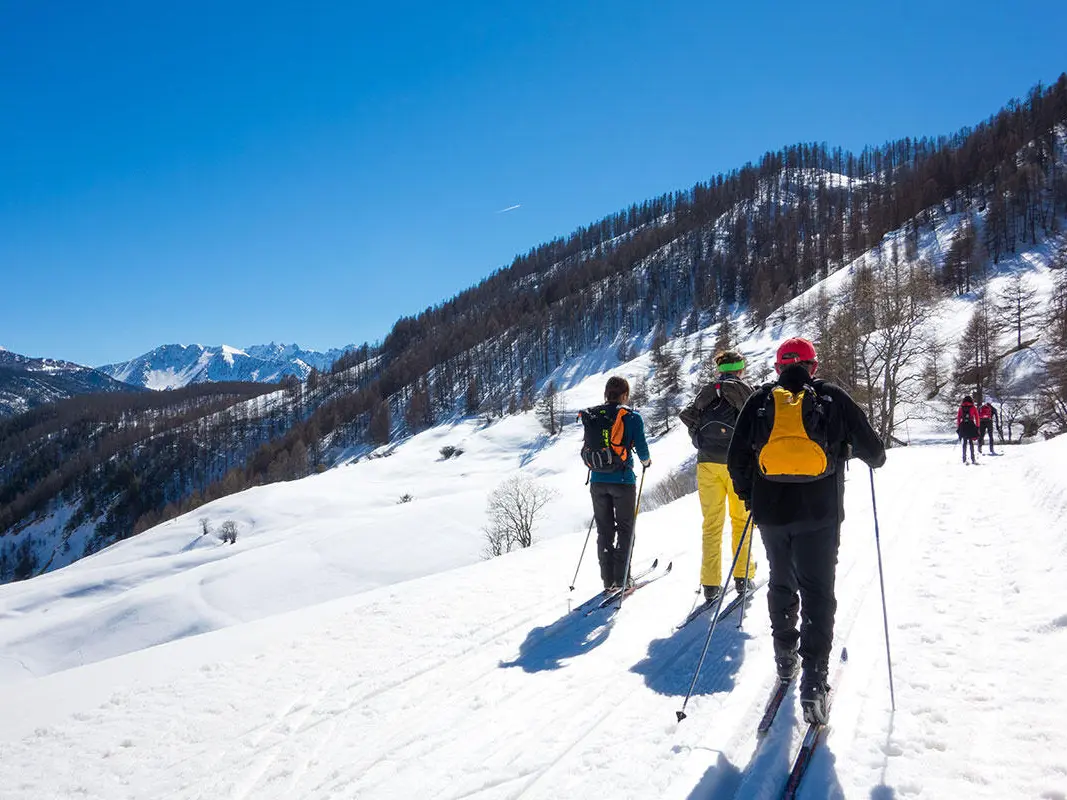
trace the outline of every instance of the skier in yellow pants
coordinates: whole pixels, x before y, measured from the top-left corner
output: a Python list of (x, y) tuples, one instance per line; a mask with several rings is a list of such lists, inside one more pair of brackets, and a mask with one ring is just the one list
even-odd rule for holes
[[(728, 505), (732, 531), (732, 546), (728, 554), (731, 560), (739, 545), (748, 515), (742, 502), (735, 492), (726, 465), (726, 457), (735, 422), (742, 408), (754, 389), (742, 379), (745, 366), (745, 359), (738, 351), (729, 349), (720, 352), (714, 357), (716, 376), (712, 381), (703, 386), (692, 403), (678, 415), (688, 429), (693, 443), (698, 450), (697, 477), (698, 492), (703, 514), (703, 551), (701, 582), (705, 598), (709, 602), (716, 600), (722, 591), (722, 535)], [(733, 575), (739, 594), (746, 588), (745, 581), (751, 583), (756, 567), (749, 560), (749, 544), (755, 532), (749, 529)]]
[[(722, 580), (722, 542), (726, 510), (728, 505), (732, 534), (728, 557), (731, 561), (739, 545), (748, 515), (743, 503), (736, 494), (725, 464), (704, 462), (697, 464), (697, 486), (703, 516), (702, 563), (700, 579), (707, 599), (715, 599)], [(737, 559), (733, 575), (736, 582), (746, 578), (750, 580), (754, 577), (755, 570), (749, 559), (749, 548), (753, 533), (751, 529), (745, 534), (744, 545)], [(714, 587), (709, 598), (709, 587)]]

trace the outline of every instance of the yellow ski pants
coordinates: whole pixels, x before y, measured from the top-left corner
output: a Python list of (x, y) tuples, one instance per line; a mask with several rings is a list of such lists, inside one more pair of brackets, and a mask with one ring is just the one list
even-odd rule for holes
[[(733, 559), (742, 535), (748, 515), (743, 503), (735, 492), (725, 464), (711, 463), (697, 463), (697, 479), (698, 493), (703, 515), (703, 541), (701, 577), (701, 585), (721, 586), (722, 560), (722, 537), (728, 503), (732, 529), (732, 544), (729, 554), (729, 560)], [(733, 574), (734, 578), (747, 577), (751, 580), (755, 574), (755, 563), (748, 564), (750, 544), (754, 533), (750, 525)], [(746, 564), (749, 568), (746, 577)]]

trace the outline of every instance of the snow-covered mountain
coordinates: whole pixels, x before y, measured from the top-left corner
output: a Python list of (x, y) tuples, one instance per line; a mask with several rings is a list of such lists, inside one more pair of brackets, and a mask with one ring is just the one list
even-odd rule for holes
[(121, 382), (98, 370), (66, 361), (20, 355), (0, 347), (0, 417), (20, 413), (36, 406), (77, 395), (100, 392), (137, 391), (136, 387)]
[(328, 370), (331, 364), (354, 346), (332, 349), (326, 352), (303, 350), (298, 345), (272, 344), (256, 345), (242, 349), (227, 346), (180, 345), (176, 344), (164, 345), (129, 361), (101, 366), (98, 370), (118, 380), (154, 390), (174, 389), (193, 383), (229, 381), (276, 382), (291, 374), (304, 381), (312, 368), (322, 371)]

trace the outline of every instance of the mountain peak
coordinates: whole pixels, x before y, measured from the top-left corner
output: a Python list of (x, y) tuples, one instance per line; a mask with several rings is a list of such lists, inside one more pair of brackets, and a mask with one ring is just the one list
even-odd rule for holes
[(174, 389), (193, 383), (228, 381), (277, 382), (290, 375), (304, 381), (312, 368), (325, 372), (338, 357), (354, 346), (331, 350), (325, 353), (303, 350), (296, 344), (280, 344), (273, 341), (266, 345), (254, 345), (244, 348), (223, 344), (218, 346), (190, 345), (163, 345), (130, 361), (100, 366), (100, 371), (116, 379), (155, 390)]

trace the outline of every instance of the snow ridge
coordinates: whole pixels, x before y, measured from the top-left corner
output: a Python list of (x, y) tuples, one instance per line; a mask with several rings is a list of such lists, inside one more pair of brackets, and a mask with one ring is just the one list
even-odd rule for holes
[(304, 350), (297, 345), (272, 344), (256, 345), (243, 349), (227, 345), (213, 346), (172, 344), (162, 346), (129, 361), (101, 366), (99, 370), (118, 380), (154, 390), (174, 389), (194, 383), (232, 381), (276, 382), (290, 375), (304, 381), (312, 369), (327, 371), (334, 361), (355, 346), (351, 345), (323, 352)]

